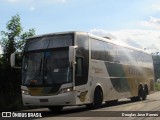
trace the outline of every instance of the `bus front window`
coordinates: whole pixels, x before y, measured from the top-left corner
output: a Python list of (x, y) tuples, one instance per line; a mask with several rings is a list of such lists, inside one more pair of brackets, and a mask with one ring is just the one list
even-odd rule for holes
[(68, 51), (66, 50), (60, 50), (56, 51), (47, 51), (35, 53), (29, 53), (25, 55), (23, 65), (23, 70), (22, 74), (23, 78), (23, 85), (47, 85), (60, 84), (67, 83), (71, 82), (71, 72), (68, 59)]

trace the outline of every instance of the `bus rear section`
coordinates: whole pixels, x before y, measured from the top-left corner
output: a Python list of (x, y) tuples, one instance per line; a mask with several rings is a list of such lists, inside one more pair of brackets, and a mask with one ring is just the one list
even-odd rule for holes
[[(104, 39), (96, 36), (90, 35), (91, 56), (90, 65), (90, 74), (93, 80), (93, 85), (96, 85), (94, 86), (92, 91), (95, 91), (96, 86), (100, 87), (99, 93), (100, 95), (96, 98), (101, 98), (101, 99), (99, 103), (100, 104), (104, 101), (117, 101), (118, 99), (125, 98), (131, 98), (132, 101), (145, 100), (148, 94), (154, 91), (154, 75), (153, 64), (152, 55), (143, 51), (144, 50), (137, 49), (129, 46), (117, 44), (117, 43), (111, 40)], [(93, 95), (94, 96), (95, 92)]]

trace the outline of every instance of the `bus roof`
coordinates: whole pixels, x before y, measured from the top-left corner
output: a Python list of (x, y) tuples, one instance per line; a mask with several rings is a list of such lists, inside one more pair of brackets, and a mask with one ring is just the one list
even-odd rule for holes
[(139, 48), (133, 47), (127, 44), (122, 42), (123, 43), (115, 41), (115, 39), (112, 39), (105, 37), (106, 38), (98, 36), (88, 33), (90, 37), (103, 41), (113, 44), (127, 48), (138, 51), (146, 53), (147, 54), (151, 54), (149, 52), (145, 51), (144, 50)]
[[(66, 32), (61, 32), (51, 33), (39, 35), (36, 35), (28, 38), (28, 39), (32, 39), (42, 37), (50, 36), (64, 34), (73, 34), (77, 32), (75, 31), (70, 31)], [(84, 33), (85, 33), (85, 32), (84, 31)]]
[(28, 38), (27, 40), (41, 37), (45, 37), (50, 36), (64, 34), (82, 34), (86, 35), (86, 34), (91, 37), (99, 40), (107, 42), (113, 44), (124, 47), (134, 50), (146, 53), (147, 54), (151, 54), (149, 52), (142, 50), (144, 49), (138, 49), (140, 48), (133, 47), (129, 45), (120, 43), (121, 42), (114, 41), (114, 39), (110, 39), (106, 37), (104, 37), (106, 38), (95, 35), (92, 34), (87, 32), (77, 31), (68, 31), (66, 32), (59, 32), (46, 34), (38, 35), (33, 36)]

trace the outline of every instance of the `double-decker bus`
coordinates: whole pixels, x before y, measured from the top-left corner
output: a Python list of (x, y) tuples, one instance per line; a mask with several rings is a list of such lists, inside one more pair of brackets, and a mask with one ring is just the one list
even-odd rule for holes
[[(154, 78), (153, 63), (152, 56), (146, 52), (142, 50), (125, 45), (119, 44), (109, 39), (100, 37), (84, 32), (66, 32), (62, 33), (55, 33), (32, 37), (27, 40), (24, 51), (23, 55), (22, 72), (22, 85), (21, 85), (23, 104), (26, 106), (44, 106), (48, 107), (52, 111), (59, 111), (65, 106), (81, 105), (85, 105), (88, 107), (92, 107), (99, 108), (103, 102), (110, 101), (116, 101), (122, 98), (131, 98), (132, 101), (141, 100), (145, 100), (148, 94), (154, 91)], [(11, 62), (12, 66), (15, 66), (14, 61), (15, 54), (13, 53), (11, 56)]]

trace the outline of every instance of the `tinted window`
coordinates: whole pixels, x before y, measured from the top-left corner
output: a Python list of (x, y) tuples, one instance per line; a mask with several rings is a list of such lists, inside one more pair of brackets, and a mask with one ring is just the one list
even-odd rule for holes
[(49, 36), (45, 36), (34, 38), (27, 40), (26, 47), (25, 45), (25, 49), (24, 51), (40, 50), (45, 49), (57, 48), (62, 47), (67, 47), (73, 45), (73, 34), (69, 34), (63, 35), (63, 34), (61, 35), (55, 35)]
[(104, 44), (105, 42), (94, 39), (92, 39), (91, 42), (91, 51), (92, 49), (91, 54), (91, 58), (94, 59), (101, 60), (105, 60), (106, 56), (105, 58), (105, 48)]
[(83, 35), (84, 34), (80, 35), (77, 35), (76, 37), (77, 39), (75, 41), (75, 45), (79, 46), (78, 47), (76, 50), (76, 69), (75, 74), (76, 72), (75, 77), (75, 85), (77, 86), (86, 84), (88, 80), (88, 74), (89, 58), (89, 40), (87, 35)]
[(103, 44), (105, 45), (106, 57), (106, 61), (117, 62), (117, 54), (116, 45), (115, 45), (108, 43)]
[(102, 60), (106, 61), (117, 62), (117, 58), (116, 53), (117, 52), (116, 49), (116, 45), (111, 44), (109, 43), (94, 39), (91, 39), (91, 58), (93, 59)]
[(117, 46), (117, 53), (118, 61), (123, 64), (130, 64), (130, 59), (129, 59), (131, 55), (130, 54), (129, 50), (126, 48), (120, 47), (122, 46)]

